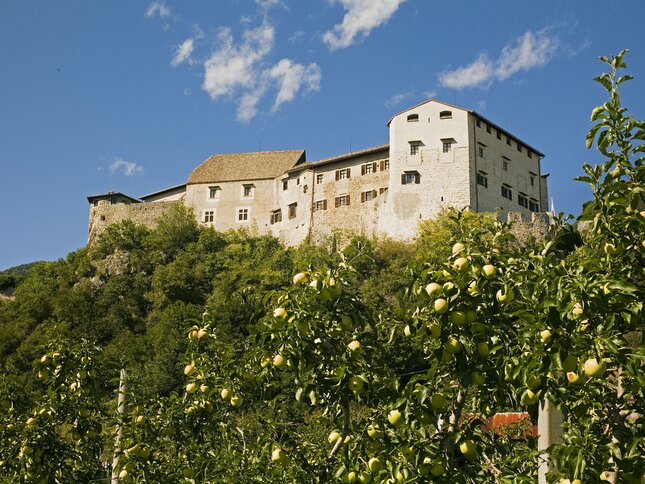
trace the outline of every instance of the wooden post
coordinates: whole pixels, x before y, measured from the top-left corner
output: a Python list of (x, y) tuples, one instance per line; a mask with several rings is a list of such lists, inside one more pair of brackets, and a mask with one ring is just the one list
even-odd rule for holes
[(558, 442), (562, 434), (563, 415), (557, 408), (553, 407), (551, 402), (546, 399), (540, 403), (538, 417), (538, 449), (540, 452), (539, 456), (538, 479), (539, 484), (547, 484), (546, 474), (549, 470), (549, 457), (547, 453), (543, 453), (549, 446)]
[(122, 435), (122, 422), (126, 412), (126, 369), (120, 369), (120, 380), (118, 392), (118, 397), (117, 410), (118, 416), (117, 433), (115, 443), (115, 447), (112, 464), (111, 484), (118, 484), (120, 482), (117, 471), (120, 457), (122, 453), (121, 445)]

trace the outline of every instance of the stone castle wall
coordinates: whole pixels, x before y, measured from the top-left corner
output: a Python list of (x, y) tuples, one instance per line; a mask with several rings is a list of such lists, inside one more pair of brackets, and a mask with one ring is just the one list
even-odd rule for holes
[(172, 206), (177, 203), (183, 203), (174, 201), (164, 201), (149, 203), (123, 204), (110, 204), (106, 201), (102, 201), (96, 206), (91, 206), (90, 211), (88, 231), (88, 244), (91, 244), (109, 225), (121, 222), (125, 220), (129, 220), (136, 224), (144, 225), (151, 228), (155, 227), (157, 220)]

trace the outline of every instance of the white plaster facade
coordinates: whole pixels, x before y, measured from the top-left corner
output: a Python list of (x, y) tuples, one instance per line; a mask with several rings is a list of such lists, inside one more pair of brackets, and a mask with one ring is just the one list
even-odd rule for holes
[(468, 208), (477, 211), (499, 211), (501, 217), (518, 211), (526, 221), (531, 219), (531, 213), (548, 211), (546, 176), (541, 173), (541, 153), (477, 113), (434, 100), (430, 100), (394, 115), (389, 122), (389, 144), (313, 162), (306, 162), (304, 151), (245, 153), (212, 156), (194, 170), (187, 183), (142, 197), (146, 204), (178, 201), (193, 209), (200, 223), (224, 230), (246, 227), (281, 238), (287, 245), (296, 245), (309, 238), (316, 240), (341, 230), (373, 237), (386, 236), (396, 239), (414, 239), (419, 221), (434, 218), (443, 207)]

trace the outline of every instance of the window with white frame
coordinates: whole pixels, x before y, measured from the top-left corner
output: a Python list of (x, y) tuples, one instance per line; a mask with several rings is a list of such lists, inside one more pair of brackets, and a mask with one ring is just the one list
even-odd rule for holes
[(244, 223), (249, 221), (249, 208), (238, 208), (237, 211), (237, 219), (238, 223)]
[(442, 147), (443, 153), (448, 153), (452, 151), (452, 145), (454, 142), (454, 140), (452, 139), (442, 139)]
[(323, 200), (318, 200), (314, 202), (314, 205), (313, 210), (316, 211), (327, 210), (327, 200), (325, 199)]
[(242, 197), (245, 198), (252, 198), (254, 195), (254, 185), (250, 184), (246, 184), (242, 186)]
[(389, 170), (390, 163), (389, 160), (390, 159), (380, 160), (380, 170), (383, 171)]
[(534, 212), (539, 212), (540, 210), (539, 202), (536, 200), (531, 198), (530, 200), (529, 198), (529, 209)]
[(508, 185), (504, 184), (503, 186), (502, 184), (501, 191), (502, 197), (512, 200), (512, 188)]
[(221, 188), (218, 186), (210, 186), (209, 189), (209, 199), (213, 200), (217, 200), (220, 198)]
[(416, 155), (419, 153), (419, 149), (421, 145), (421, 142), (417, 141), (411, 141), (410, 144), (410, 155)]
[(441, 111), (439, 116), (441, 120), (446, 119), (452, 119), (452, 112), (450, 111)]
[(518, 204), (523, 207), (526, 208), (530, 207), (529, 206), (529, 200), (526, 194), (522, 193), (518, 193)]
[(321, 184), (323, 182), (324, 176), (323, 174), (317, 174), (316, 177), (316, 182), (317, 184)]
[(271, 217), (270, 222), (272, 225), (278, 223), (282, 221), (282, 213), (281, 209), (279, 209), (271, 212)]
[(405, 171), (401, 176), (401, 182), (403, 185), (412, 184), (419, 184), (420, 182), (420, 175), (418, 171)]
[(371, 162), (373, 163), (369, 163), (361, 165), (361, 174), (364, 175), (374, 173), (377, 171), (377, 166), (376, 162)]
[(362, 203), (375, 199), (377, 195), (377, 191), (375, 190), (371, 190), (367, 191), (361, 192), (361, 201)]
[(213, 210), (204, 210), (203, 213), (202, 221), (205, 223), (213, 223), (214, 221), (215, 215), (215, 211)]

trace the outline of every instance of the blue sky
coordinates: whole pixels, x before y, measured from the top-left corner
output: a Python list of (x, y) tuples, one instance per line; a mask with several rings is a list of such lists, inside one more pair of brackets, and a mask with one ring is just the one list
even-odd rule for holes
[(604, 101), (604, 92), (591, 79), (603, 70), (596, 57), (631, 48), (626, 61), (635, 80), (625, 86), (624, 102), (639, 119), (645, 116), (645, 39), (642, 30), (645, 2), (638, 0), (568, 0), (540, 2), (461, 0), (194, 0), (190, 1), (70, 0), (64, 2), (4, 0), (0, 8), (0, 269), (36, 260), (54, 260), (86, 244), (88, 212), (85, 196), (114, 190), (137, 196), (185, 182), (191, 170), (212, 153), (305, 148), (309, 161), (389, 142), (386, 123), (392, 114), (431, 97), (477, 111), (546, 154), (543, 164), (557, 210), (576, 214), (590, 193), (583, 184), (571, 180), (580, 173), (582, 162), (599, 162), (598, 155), (583, 148), (591, 109)]

